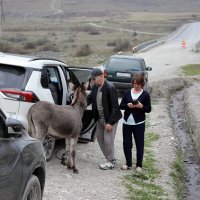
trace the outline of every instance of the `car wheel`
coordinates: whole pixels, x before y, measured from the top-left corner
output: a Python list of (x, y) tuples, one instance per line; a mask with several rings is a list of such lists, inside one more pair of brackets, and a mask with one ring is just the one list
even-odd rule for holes
[(78, 142), (81, 143), (85, 143), (85, 144), (89, 143), (89, 141), (85, 139), (81, 138), (78, 138)]
[(55, 145), (55, 138), (52, 137), (48, 135), (44, 138), (46, 139), (43, 141), (43, 145), (46, 158), (46, 161), (49, 161), (51, 158), (52, 157)]
[(22, 199), (23, 200), (40, 200), (42, 199), (41, 194), (41, 188), (39, 180), (35, 175), (32, 175), (27, 184), (25, 188), (24, 193)]

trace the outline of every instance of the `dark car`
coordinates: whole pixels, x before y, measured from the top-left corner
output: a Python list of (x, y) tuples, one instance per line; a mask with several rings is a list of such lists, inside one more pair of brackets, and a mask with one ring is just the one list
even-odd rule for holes
[[(150, 67), (146, 67), (146, 65), (144, 59), (139, 57), (134, 56), (122, 55), (114, 55), (110, 57), (109, 57), (108, 61), (104, 64), (104, 66), (107, 72), (107, 79), (112, 82), (113, 82), (116, 87), (119, 91), (123, 91), (129, 88), (131, 88), (131, 82), (132, 76), (136, 73), (143, 73), (145, 77), (147, 84), (148, 79), (148, 75), (147, 71), (151, 71), (153, 69)], [(147, 88), (147, 85), (144, 87)]]
[(41, 200), (44, 188), (45, 182), (45, 156), (44, 152), (43, 147), (40, 141), (29, 136), (25, 130), (22, 125), (18, 120), (6, 117), (0, 108), (0, 199), (5, 200)]

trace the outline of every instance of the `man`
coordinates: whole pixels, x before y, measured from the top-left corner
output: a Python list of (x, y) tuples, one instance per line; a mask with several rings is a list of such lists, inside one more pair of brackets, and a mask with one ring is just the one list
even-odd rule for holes
[(119, 106), (117, 92), (113, 84), (108, 81), (105, 79), (103, 71), (99, 68), (94, 68), (91, 73), (91, 74), (90, 78), (94, 85), (92, 88), (90, 93), (87, 98), (88, 104), (88, 105), (92, 103), (92, 109), (94, 117), (94, 118), (97, 122), (97, 127), (96, 132), (97, 140), (102, 152), (105, 156), (106, 162), (102, 164), (100, 164), (100, 168), (105, 170), (108, 169), (113, 169), (115, 165), (114, 166), (115, 161), (114, 154), (114, 140), (116, 132), (118, 122), (122, 116)]

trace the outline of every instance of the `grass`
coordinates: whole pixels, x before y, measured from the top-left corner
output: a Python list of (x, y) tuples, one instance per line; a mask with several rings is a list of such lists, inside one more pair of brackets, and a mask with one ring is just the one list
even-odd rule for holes
[(190, 64), (188, 65), (187, 65), (182, 68), (183, 70), (184, 75), (190, 76), (199, 75), (200, 75), (200, 64)]
[(184, 165), (183, 161), (182, 152), (180, 148), (179, 148), (175, 162), (172, 165), (173, 172), (170, 175), (173, 179), (175, 187), (175, 189), (178, 200), (182, 200), (183, 199), (184, 189), (184, 173), (185, 175), (184, 169)]
[(140, 174), (136, 173), (132, 175), (125, 176), (124, 180), (124, 184), (125, 186), (128, 190), (128, 199), (135, 200), (161, 200), (168, 199), (166, 194), (162, 187), (154, 183), (154, 179), (159, 175), (159, 170), (155, 167), (155, 163), (156, 161), (152, 152), (151, 148), (152, 142), (153, 142), (159, 139), (159, 136), (153, 133), (149, 133), (147, 132), (145, 136), (145, 158), (143, 162), (143, 173)]

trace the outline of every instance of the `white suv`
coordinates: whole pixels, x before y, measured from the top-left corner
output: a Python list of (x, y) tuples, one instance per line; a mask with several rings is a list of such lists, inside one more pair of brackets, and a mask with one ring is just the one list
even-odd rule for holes
[[(42, 100), (47, 101), (61, 105), (71, 104), (70, 103), (73, 93), (70, 88), (70, 83), (75, 84), (79, 82), (84, 82), (88, 81), (88, 77), (90, 73), (91, 69), (89, 68), (76, 68), (67, 66), (66, 64), (60, 61), (54, 59), (30, 57), (25, 56), (0, 53), (0, 107), (3, 111), (7, 117), (11, 117), (21, 121), (26, 129), (28, 127), (26, 115), (30, 107), (36, 102)], [(91, 109), (88, 108), (84, 113), (83, 122), (83, 127), (80, 138), (86, 141), (93, 141), (95, 128), (93, 118), (92, 119)], [(47, 156), (47, 160), (50, 159), (53, 152), (54, 146), (55, 141), (50, 137), (48, 137), (44, 145)]]

